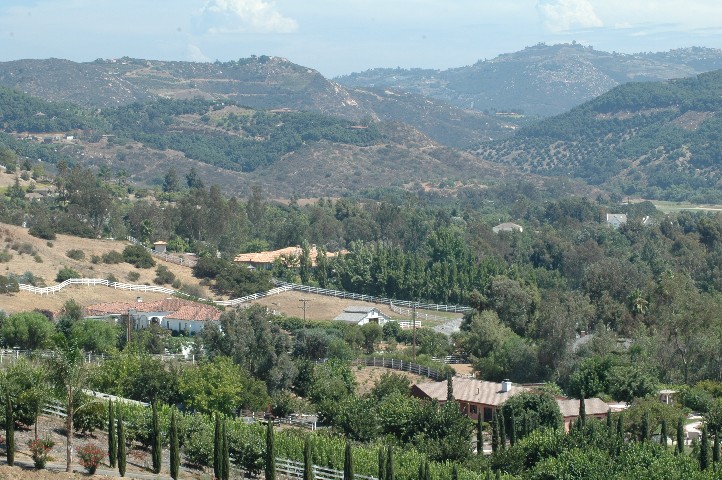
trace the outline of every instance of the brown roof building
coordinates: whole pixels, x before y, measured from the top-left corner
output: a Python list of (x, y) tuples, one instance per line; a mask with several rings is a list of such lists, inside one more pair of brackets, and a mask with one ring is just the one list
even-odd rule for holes
[[(575, 399), (557, 398), (556, 400), (564, 420), (565, 431), (569, 431), (571, 423), (579, 417), (580, 399)], [(599, 398), (593, 397), (584, 400), (585, 410), (586, 417), (593, 417), (599, 419), (605, 418), (610, 409), (609, 405)]]

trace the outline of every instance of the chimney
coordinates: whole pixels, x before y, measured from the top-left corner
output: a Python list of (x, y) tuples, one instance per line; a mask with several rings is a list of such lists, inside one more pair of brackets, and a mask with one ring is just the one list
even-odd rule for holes
[(502, 393), (506, 393), (510, 391), (511, 390), (512, 382), (507, 379), (504, 379), (501, 383), (501, 391)]
[(136, 300), (136, 303), (142, 303), (143, 301), (141, 296), (138, 296)]

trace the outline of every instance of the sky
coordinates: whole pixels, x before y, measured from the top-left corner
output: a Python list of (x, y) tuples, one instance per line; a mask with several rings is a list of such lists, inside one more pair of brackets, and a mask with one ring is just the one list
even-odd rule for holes
[(426, 68), (443, 69), (468, 65), (543, 42), (549, 44), (575, 41), (599, 50), (632, 53), (696, 46), (722, 48), (722, 0), (267, 0), (0, 0), (0, 61), (52, 57), (80, 61), (117, 58), (124, 56), (156, 60), (229, 61), (256, 55), (280, 56), (331, 77), (378, 67)]

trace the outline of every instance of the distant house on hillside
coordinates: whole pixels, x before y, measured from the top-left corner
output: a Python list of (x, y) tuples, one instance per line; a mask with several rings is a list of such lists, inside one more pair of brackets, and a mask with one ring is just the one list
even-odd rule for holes
[(370, 323), (375, 323), (382, 326), (391, 319), (375, 307), (359, 306), (347, 306), (341, 314), (333, 319), (337, 321), (342, 321), (361, 326)]
[[(303, 249), (299, 246), (294, 246), (272, 251), (256, 252), (240, 254), (235, 257), (234, 262), (238, 263), (242, 263), (255, 268), (267, 269), (271, 269), (275, 260), (282, 257), (290, 259), (300, 259)], [(312, 268), (317, 265), (318, 250), (314, 244), (310, 249), (310, 253)], [(327, 252), (326, 257), (331, 258), (336, 256), (344, 252)]]
[(627, 214), (613, 214), (607, 213), (606, 216), (606, 223), (614, 228), (618, 228), (627, 223)]
[[(556, 400), (562, 414), (564, 422), (565, 431), (569, 431), (571, 423), (576, 421), (579, 416), (580, 399), (571, 399), (557, 398)], [(593, 397), (584, 400), (585, 410), (586, 417), (591, 417), (599, 419), (604, 419), (611, 408), (608, 404), (599, 398)]]
[(494, 233), (505, 232), (512, 232), (514, 231), (523, 232), (523, 227), (517, 224), (509, 222), (505, 222), (498, 225), (492, 228)]
[(212, 306), (177, 298), (170, 298), (163, 300), (145, 303), (140, 301), (135, 303), (119, 302), (102, 303), (89, 306), (84, 309), (84, 317), (111, 317), (117, 321), (129, 318), (135, 330), (147, 327), (153, 323), (169, 330), (186, 333), (192, 335), (197, 333), (203, 329), (207, 322), (218, 321), (221, 315), (221, 311)]

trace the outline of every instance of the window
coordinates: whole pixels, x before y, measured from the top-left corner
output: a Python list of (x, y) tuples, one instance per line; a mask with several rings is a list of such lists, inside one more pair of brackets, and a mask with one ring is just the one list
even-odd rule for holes
[(476, 414), (477, 412), (477, 406), (475, 405), (471, 405), (471, 409), (470, 410), (471, 414)]

